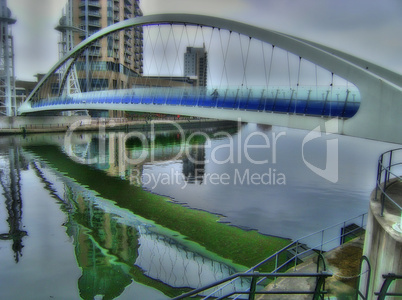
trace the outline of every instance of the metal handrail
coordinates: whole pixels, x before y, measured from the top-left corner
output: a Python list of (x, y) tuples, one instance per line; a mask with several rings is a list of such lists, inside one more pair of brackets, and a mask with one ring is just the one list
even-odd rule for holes
[(389, 273), (387, 274), (382, 276), (384, 279), (383, 285), (382, 286), (380, 292), (376, 292), (375, 295), (378, 295), (378, 300), (383, 300), (388, 296), (398, 297), (402, 297), (402, 293), (389, 293), (388, 291), (389, 287), (394, 280), (400, 280), (402, 279), (402, 275), (398, 275), (393, 273)]
[(319, 273), (320, 269), (320, 263), (322, 260), (323, 267), (323, 271), (327, 271), (326, 263), (323, 255), (321, 253), (318, 255), (317, 262), (317, 267), (316, 272)]
[[(277, 255), (289, 249), (296, 245), (297, 247), (304, 240), (308, 238), (312, 237), (315, 235), (323, 235), (322, 233), (326, 231), (337, 227), (341, 225), (344, 225), (349, 222), (353, 220), (355, 220), (359, 218), (362, 218), (362, 226), (360, 227), (364, 227), (364, 217), (368, 214), (366, 213), (365, 213), (358, 216), (325, 228), (319, 231), (314, 232), (296, 240), (270, 256), (253, 267), (251, 269), (253, 270), (265, 264)], [(350, 232), (349, 233), (340, 235), (325, 242), (321, 241), (321, 243), (316, 246), (312, 247), (312, 249), (314, 249), (320, 247), (329, 243), (332, 242), (340, 237), (344, 236), (353, 232), (357, 230), (354, 230)], [(300, 253), (299, 252), (297, 256), (304, 254), (310, 250), (306, 250), (306, 251)], [(322, 253), (322, 250), (320, 250), (320, 253)]]
[(378, 165), (376, 185), (375, 198), (376, 200), (378, 195), (378, 191), (382, 192), (380, 196), (381, 202), (381, 216), (384, 216), (385, 202), (386, 200), (400, 210), (401, 219), (399, 224), (394, 224), (393, 228), (398, 231), (402, 232), (402, 206), (397, 203), (387, 192), (387, 188), (391, 185), (398, 181), (402, 182), (402, 176), (396, 173), (393, 168), (402, 165), (402, 161), (395, 162), (395, 154), (398, 152), (402, 154), (402, 148), (397, 148), (385, 152), (381, 154), (378, 160)]
[[(363, 292), (360, 289), (361, 280), (357, 280), (357, 284), (355, 296), (355, 300), (357, 300), (361, 298), (363, 300), (367, 300), (368, 298), (369, 287), (371, 276), (371, 265), (369, 260), (367, 256), (363, 255), (361, 258), (360, 262), (360, 266), (359, 270), (362, 270), (365, 262), (367, 270), (363, 273), (368, 275), (366, 275), (366, 277), (365, 288)], [(360, 277), (364, 274), (362, 273), (358, 276)]]
[[(307, 294), (314, 295), (312, 299), (319, 299), (319, 297), (327, 293), (326, 291), (321, 289), (324, 285), (326, 277), (332, 277), (332, 273), (323, 272), (319, 273), (260, 273), (257, 272), (253, 273), (238, 273), (216, 282), (206, 286), (189, 292), (173, 298), (175, 300), (184, 299), (188, 297), (194, 296), (202, 292), (229, 281), (232, 281), (239, 278), (252, 278), (250, 290), (246, 291), (235, 291), (216, 299), (223, 299), (235, 295), (249, 295), (249, 299), (254, 299), (256, 294), (293, 294), (291, 295), (300, 294)], [(268, 278), (284, 277), (303, 278), (317, 278), (317, 283), (314, 291), (256, 291), (257, 280), (259, 277)]]

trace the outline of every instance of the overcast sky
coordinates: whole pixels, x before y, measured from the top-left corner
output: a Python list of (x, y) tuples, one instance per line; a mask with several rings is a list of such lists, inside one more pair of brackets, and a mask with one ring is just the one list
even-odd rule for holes
[[(398, 0), (246, 0), (142, 0), (140, 4), (144, 15), (158, 13), (194, 13), (211, 15), (235, 20), (301, 37), (313, 41), (344, 51), (385, 67), (402, 74), (402, 1)], [(53, 29), (57, 25), (66, 0), (8, 0), (8, 6), (17, 22), (12, 28), (14, 39), (16, 74), (18, 80), (34, 80), (34, 75), (38, 73), (45, 73), (58, 61), (58, 33)]]

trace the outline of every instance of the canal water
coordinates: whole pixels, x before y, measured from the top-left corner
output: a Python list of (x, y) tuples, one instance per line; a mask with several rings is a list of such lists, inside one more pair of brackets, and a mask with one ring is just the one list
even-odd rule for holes
[[(378, 155), (398, 145), (330, 134), (321, 134), (286, 128), (237, 123), (172, 123), (168, 127), (157, 124), (144, 128), (134, 128), (124, 131), (107, 131), (103, 128), (93, 132), (71, 131), (67, 133), (0, 137), (0, 181), (3, 192), (0, 197), (0, 299), (150, 299), (166, 299), (192, 288), (199, 287), (246, 268), (194, 241), (191, 234), (185, 235), (167, 224), (168, 215), (152, 215), (156, 207), (146, 210), (149, 194), (166, 196), (186, 211), (209, 212), (219, 216), (221, 222), (247, 230), (253, 229), (264, 235), (295, 239), (368, 211), (368, 197), (374, 187)], [(133, 194), (129, 195), (121, 187), (133, 186)], [(186, 228), (187, 232), (198, 232), (199, 228)]]

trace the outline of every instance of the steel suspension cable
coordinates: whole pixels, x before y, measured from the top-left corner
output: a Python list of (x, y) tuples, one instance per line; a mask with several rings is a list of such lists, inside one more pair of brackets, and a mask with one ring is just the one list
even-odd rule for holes
[(316, 63), (315, 66), (315, 75), (316, 91), (316, 99), (318, 99), (318, 69)]
[[(207, 59), (207, 73), (209, 73), (209, 77), (211, 78), (210, 81), (212, 85), (212, 72), (209, 61), (211, 60)], [(212, 28), (209, 44), (208, 46), (208, 53), (210, 53), (209, 51), (210, 51), (212, 43), (213, 36), (214, 30), (216, 28)]]
[[(151, 74), (152, 66), (153, 61), (155, 64), (156, 69), (157, 67), (156, 58), (154, 57), (156, 57), (155, 53), (156, 41), (155, 42), (155, 46), (152, 41), (151, 34), (152, 27), (150, 26), (148, 26), (147, 29), (148, 37), (152, 52), (152, 55), (150, 61), (148, 65), (148, 72), (147, 76), (148, 78)], [(146, 79), (145, 82), (146, 85), (147, 81), (149, 82), (150, 79)]]
[(190, 42), (190, 40), (188, 30), (187, 24), (184, 24), (184, 28), (186, 29), (187, 45), (191, 45)]
[(187, 26), (185, 23), (186, 28), (186, 32), (187, 36), (188, 44), (193, 47), (195, 46), (196, 38), (197, 40), (198, 30), (199, 26), (196, 26), (196, 31), (194, 37), (193, 43), (190, 42), (190, 38), (188, 34), (188, 31)]
[[(163, 51), (163, 56), (161, 64), (161, 70), (162, 72), (163, 61), (167, 62), (166, 63), (168, 74), (171, 75), (170, 69), (169, 62), (166, 55), (167, 50), (167, 46), (169, 42), (169, 40), (172, 30), (172, 25), (170, 26), (169, 35), (168, 33), (166, 44), (165, 44), (162, 36), (164, 36), (161, 33), (161, 40)], [(161, 76), (162, 76), (162, 74), (158, 74)]]
[(227, 72), (226, 63), (228, 52), (232, 34), (232, 31), (229, 32), (229, 39), (227, 43), (226, 50), (224, 53), (223, 46), (222, 38), (221, 34), (221, 30), (219, 28), (219, 33), (220, 39), (221, 49), (223, 57), (223, 63), (224, 63), (222, 71), (220, 84), (219, 87), (223, 86), (222, 85), (223, 78), (224, 74), (226, 77), (226, 81), (227, 85), (229, 85), (229, 81)]
[(273, 57), (274, 53), (275, 45), (272, 45), (271, 54), (270, 64), (268, 76), (267, 87), (269, 87), (270, 80), (272, 68), (273, 61)]
[(329, 116), (331, 116), (332, 107), (333, 91), (334, 75), (333, 71), (332, 73), (331, 71), (331, 85), (330, 83), (331, 91), (330, 107), (330, 111)]
[[(162, 67), (163, 59), (162, 57), (162, 62), (159, 67), (158, 64), (156, 60), (156, 56), (154, 53), (155, 57), (155, 61), (157, 70), (157, 76), (156, 85), (159, 86), (160, 84), (160, 75), (161, 77)], [(162, 40), (160, 26), (160, 24), (157, 25), (158, 29), (158, 32), (157, 37), (155, 43), (155, 49), (160, 36), (161, 41)]]
[(159, 37), (160, 39), (163, 53), (159, 68), (157, 76), (158, 76), (158, 87), (160, 84), (160, 78), (162, 74), (163, 64), (166, 55), (165, 54), (165, 46), (163, 40), (163, 35), (161, 30), (161, 26), (162, 25), (158, 24), (158, 37), (157, 41), (159, 41)]
[(300, 81), (301, 66), (302, 58), (303, 57), (299, 56), (299, 60), (298, 73), (296, 89), (296, 97), (294, 113), (296, 113), (297, 105), (297, 99), (298, 99), (297, 97), (299, 89)]
[(265, 82), (268, 82), (268, 77), (266, 65), (266, 61), (264, 47), (264, 43), (265, 42), (261, 41), (263, 61), (264, 67)]
[[(179, 50), (182, 43), (182, 41), (184, 30), (184, 26), (181, 26), (182, 29), (180, 37), (178, 44), (177, 44), (174, 32), (174, 29), (173, 32), (173, 38), (175, 46), (176, 54), (175, 60), (174, 62), (174, 66), (176, 66), (176, 62), (178, 63), (180, 71), (181, 70), (183, 70), (183, 67), (181, 65), (179, 55)], [(173, 24), (170, 25), (173, 26)]]
[(287, 50), (287, 59), (288, 75), (289, 85), (290, 89), (292, 89), (291, 80), (291, 73), (290, 66), (289, 57), (289, 53)]
[(248, 58), (250, 47), (251, 41), (251, 37), (249, 37), (249, 40), (248, 47), (246, 55), (246, 59), (244, 59), (243, 46), (242, 47), (241, 36), (239, 32), (239, 38), (241, 51), (243, 66), (243, 76), (242, 83), (241, 85), (243, 86), (245, 82), (247, 88), (247, 85), (246, 70), (247, 66)]
[[(212, 28), (210, 39), (208, 45), (207, 54), (208, 56), (210, 52), (210, 50), (212, 43), (213, 32), (215, 28)], [(209, 74), (209, 78), (211, 78), (211, 84), (212, 82), (212, 74), (211, 69), (209, 64), (209, 60), (207, 57), (207, 74)], [(203, 27), (201, 25), (201, 30), (203, 42), (204, 46), (205, 44), (205, 40)], [(208, 82), (208, 79), (207, 80)], [(208, 86), (208, 83), (207, 84)]]
[(302, 57), (299, 56), (299, 60), (298, 71), (297, 83), (297, 87), (299, 87), (300, 83), (300, 79), (301, 65)]

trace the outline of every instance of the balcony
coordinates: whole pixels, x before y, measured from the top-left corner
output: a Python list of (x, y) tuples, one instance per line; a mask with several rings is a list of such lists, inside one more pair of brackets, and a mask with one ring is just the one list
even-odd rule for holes
[[(101, 25), (99, 20), (89, 20), (88, 25), (89, 29), (90, 27), (101, 28)], [(85, 21), (82, 21), (80, 25), (80, 29), (83, 30), (85, 30)]]
[(126, 5), (124, 7), (124, 11), (129, 14), (133, 13), (132, 12), (132, 6)]
[(101, 51), (99, 50), (90, 49), (88, 52), (88, 55), (91, 57), (99, 57), (97, 58), (101, 57)]
[(101, 43), (98, 39), (97, 41), (92, 43), (91, 46), (92, 47), (96, 47), (97, 48), (102, 47)]
[[(98, 11), (89, 10), (88, 12), (88, 16), (91, 17), (96, 18), (100, 18), (101, 16), (100, 12)], [(79, 15), (80, 18), (85, 18), (86, 14), (85, 15), (85, 11), (81, 11)]]
[[(99, 2), (100, 1), (91, 0), (93, 1), (88, 1), (88, 7), (102, 8), (101, 7), (101, 6)], [(85, 1), (81, 1), (79, 5), (80, 8), (85, 7)]]
[[(79, 37), (85, 39), (86, 37), (85, 26), (79, 28), (83, 31), (79, 33)], [(99, 30), (91, 30), (88, 32), (88, 36), (90, 36), (96, 33)]]
[(129, 32), (125, 31), (124, 33), (125, 41), (131, 40), (133, 36), (131, 32)]
[(137, 54), (142, 54), (142, 47), (135, 47), (134, 51), (136, 55)]

